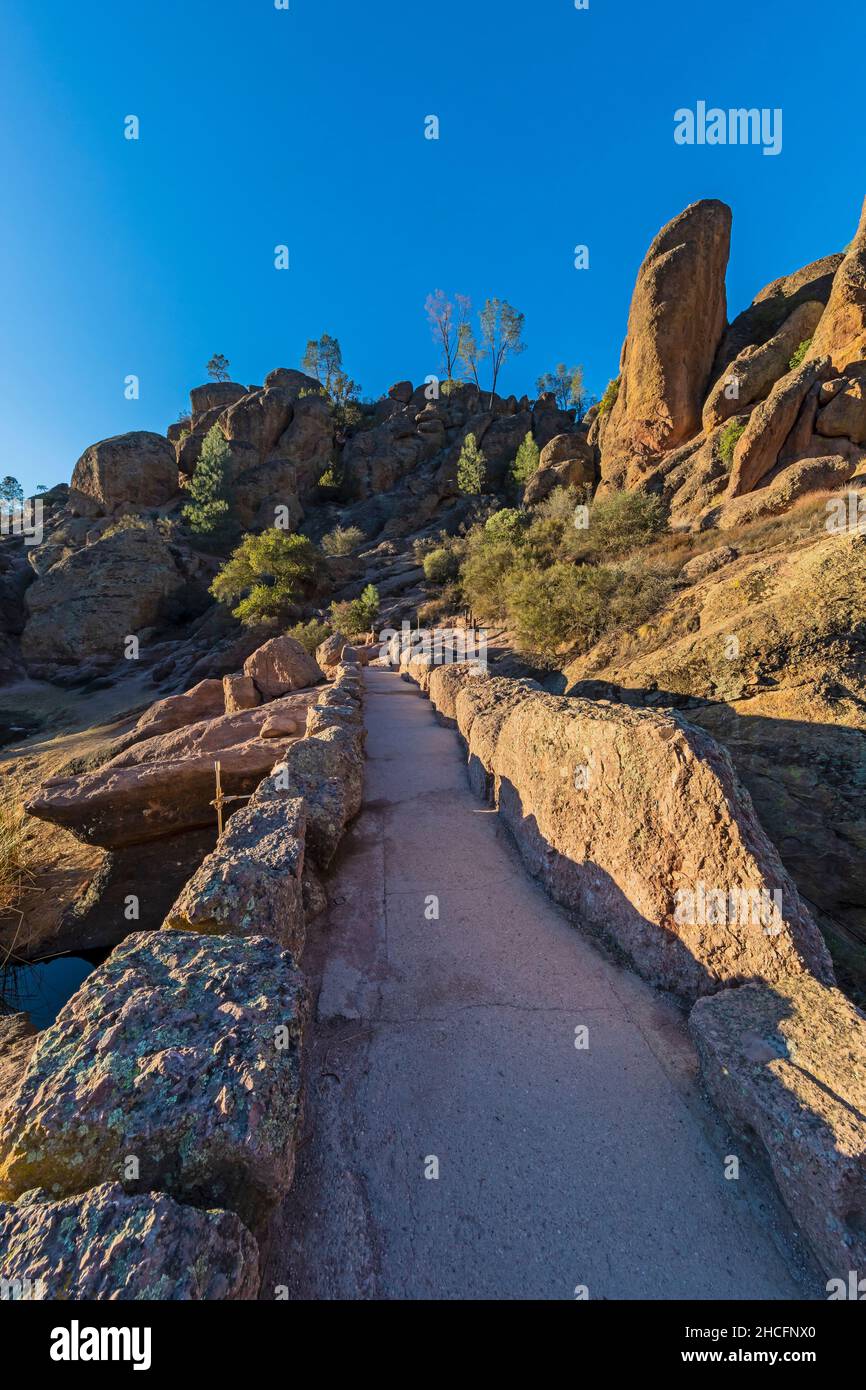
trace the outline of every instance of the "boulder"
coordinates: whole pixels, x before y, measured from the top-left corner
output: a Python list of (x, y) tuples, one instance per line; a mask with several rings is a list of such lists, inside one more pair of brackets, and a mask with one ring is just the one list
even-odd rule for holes
[(132, 732), (136, 740), (156, 737), (197, 722), (221, 715), (224, 711), (223, 683), (216, 679), (206, 679), (199, 682), (188, 691), (156, 701), (138, 720)]
[(818, 413), (815, 426), (816, 433), (824, 437), (833, 438), (845, 437), (860, 445), (866, 445), (866, 362), (858, 362), (842, 379), (832, 384), (836, 387), (832, 396)]
[(738, 554), (733, 548), (727, 545), (722, 545), (698, 554), (684, 564), (679, 572), (679, 577), (690, 583), (694, 583), (716, 572), (736, 559)]
[(193, 828), (215, 825), (215, 762), (220, 761), (222, 788), (225, 795), (249, 795), (270, 770), (280, 751), (273, 736), (262, 737), (261, 730), (268, 719), (288, 716), (300, 733), (315, 692), (304, 692), (268, 705), (205, 721), (131, 745), (93, 772), (48, 778), (26, 804), (28, 814), (62, 825), (85, 842), (113, 848), (140, 843)]
[(163, 1192), (129, 1196), (117, 1181), (98, 1185), (86, 1193), (51, 1201), (47, 1192), (28, 1193), (14, 1205), (0, 1205), (0, 1247), (3, 1251), (3, 1279), (28, 1298), (49, 1301), (119, 1301), (252, 1300), (260, 1288), (258, 1243), (235, 1214), (224, 1210), (201, 1210), (177, 1203)]
[(261, 695), (252, 678), (248, 675), (232, 674), (223, 677), (221, 684), (221, 694), (226, 714), (233, 714), (248, 709), (257, 707), (261, 702)]
[[(783, 1200), (830, 1278), (840, 1279), (847, 1292), (849, 1271), (866, 1268), (866, 1017), (838, 990), (805, 974), (772, 983), (754, 982), (696, 1002), (688, 1022), (699, 1053), (703, 1083), (737, 1135), (748, 1135), (769, 1163)], [(748, 1160), (740, 1147), (741, 1162)]]
[(333, 460), (335, 443), (335, 429), (333, 411), (328, 401), (317, 395), (299, 400), (295, 403), (291, 422), (279, 437), (272, 453), (277, 457), (290, 460), (295, 466), (299, 492), (304, 496), (315, 495), (319, 478)]
[(194, 431), (200, 422), (202, 416), (214, 411), (223, 411), (247, 394), (247, 388), (239, 383), (227, 381), (223, 382), (211, 381), (190, 390), (191, 425)]
[(264, 937), (201, 936), (196, 933), (155, 931), (130, 935), (86, 980), (40, 1037), (17, 1095), (17, 1104), (0, 1129), (0, 1199), (11, 1200), (36, 1186), (58, 1199), (123, 1176), (130, 1155), (137, 1157), (139, 1176), (124, 1183), (128, 1193), (165, 1192), (179, 1201), (232, 1210), (255, 1232), (291, 1183), (300, 1107), (300, 1044), (308, 1007), (307, 990), (289, 954)]
[(264, 389), (279, 388), (284, 391), (291, 400), (297, 400), (302, 393), (315, 395), (323, 393), (324, 389), (317, 379), (296, 369), (276, 368), (267, 374), (264, 381)]
[(228, 464), (228, 474), (234, 500), (234, 511), (239, 525), (246, 528), (259, 527), (264, 529), (274, 526), (278, 518), (278, 509), (285, 509), (289, 528), (298, 526), (304, 514), (298, 494), (298, 469), (293, 461), (285, 457), (270, 455), (262, 462), (254, 445), (232, 440)]
[(297, 640), (286, 635), (271, 638), (259, 648), (244, 662), (244, 674), (252, 678), (266, 701), (277, 698), (290, 692), (317, 684), (323, 679), (323, 674), (316, 661)]
[(71, 514), (85, 517), (118, 516), (124, 513), (162, 507), (178, 493), (178, 467), (174, 449), (165, 436), (145, 431), (136, 431), (107, 439), (91, 445), (78, 460), (73, 471), (68, 503)]
[(302, 895), (306, 817), (303, 799), (286, 797), (256, 802), (234, 811), (217, 845), (182, 890), (165, 919), (164, 929), (194, 931), (209, 935), (225, 933), (235, 936), (264, 936), (291, 951), (297, 960), (304, 947), (305, 917)]
[(185, 573), (176, 550), (154, 529), (123, 529), (65, 557), (36, 579), (26, 592), (27, 621), (20, 641), (26, 661), (77, 664), (89, 658), (104, 655), (120, 662), (125, 656), (125, 638), (164, 622), (178, 621), (205, 601), (206, 592)]
[(571, 486), (579, 489), (593, 486), (596, 476), (596, 450), (587, 442), (585, 434), (572, 433), (555, 435), (541, 450), (538, 468), (526, 486), (523, 499), (524, 505), (531, 506), (543, 500), (558, 486)]
[(756, 407), (744, 432), (736, 443), (728, 489), (729, 497), (737, 497), (751, 491), (776, 465), (788, 436), (795, 425), (802, 406), (813, 385), (829, 376), (829, 359), (825, 357), (806, 361), (786, 374), (775, 384), (766, 400)]
[(394, 384), (389, 389), (387, 394), (390, 399), (406, 404), (410, 402), (412, 398), (414, 389), (411, 381), (406, 380)]
[(703, 408), (702, 423), (705, 431), (711, 430), (753, 403), (764, 398), (779, 379), (789, 372), (791, 359), (802, 342), (811, 339), (823, 311), (823, 305), (818, 301), (805, 301), (797, 306), (774, 336), (765, 343), (744, 348), (715, 383)]
[(746, 346), (764, 344), (778, 333), (784, 323), (801, 303), (814, 300), (825, 306), (829, 299), (835, 275), (843, 259), (843, 254), (834, 254), (823, 258), (773, 282), (763, 288), (748, 308), (740, 313), (728, 327), (720, 344), (711, 378), (715, 382)]
[(272, 386), (261, 391), (246, 395), (227, 408), (220, 418), (221, 427), (227, 439), (234, 444), (249, 445), (256, 453), (260, 462), (264, 461), (290, 423), (293, 413), (293, 400), (288, 391), (282, 387)]
[(730, 246), (731, 212), (726, 205), (713, 199), (693, 204), (660, 231), (650, 247), (637, 278), (621, 360), (619, 390), (603, 431), (601, 473), (606, 486), (617, 486), (627, 479), (632, 455), (645, 456), (674, 448), (696, 434), (701, 426), (701, 412), (716, 351), (726, 324), (725, 276)]
[(834, 368), (839, 372), (850, 364), (866, 359), (866, 201), (865, 199), (856, 235), (835, 275), (827, 307), (815, 333), (809, 355), (814, 359), (830, 358)]
[(4, 1109), (14, 1104), (14, 1095), (18, 1084), (25, 1071), (37, 1039), (36, 1031), (26, 1013), (20, 1012), (0, 1016), (0, 1125)]
[(340, 631), (332, 634), (317, 647), (315, 657), (317, 663), (325, 675), (329, 680), (341, 661), (344, 648), (348, 645), (348, 639)]

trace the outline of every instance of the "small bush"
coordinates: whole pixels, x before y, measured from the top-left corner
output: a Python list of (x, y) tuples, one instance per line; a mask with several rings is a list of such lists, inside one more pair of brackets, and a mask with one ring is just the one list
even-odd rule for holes
[(589, 529), (585, 539), (588, 547), (601, 558), (617, 558), (635, 549), (648, 545), (667, 529), (665, 507), (657, 496), (635, 491), (620, 491), (594, 502), (589, 513)]
[(484, 528), (485, 538), (494, 541), (506, 541), (512, 544), (518, 544), (522, 536), (524, 525), (524, 519), (522, 513), (514, 508), (504, 508), (493, 513), (487, 518)]
[(432, 583), (442, 585), (454, 579), (458, 573), (459, 565), (456, 555), (446, 547), (438, 547), (424, 554), (422, 565), (426, 579)]
[(305, 622), (299, 622), (288, 628), (286, 634), (300, 643), (310, 655), (314, 655), (317, 647), (331, 635), (332, 630), (329, 624), (318, 619), (313, 618)]
[(380, 603), (378, 591), (374, 585), (368, 583), (359, 597), (353, 600), (332, 603), (330, 609), (331, 624), (334, 630), (343, 632), (350, 638), (358, 637), (367, 633), (374, 625), (379, 612)]
[(365, 538), (362, 530), (355, 526), (343, 527), (338, 525), (330, 532), (323, 536), (321, 544), (325, 554), (332, 557), (349, 555), (362, 543)]
[(719, 441), (719, 448), (721, 457), (728, 466), (732, 463), (736, 445), (745, 431), (745, 423), (732, 420), (726, 424), (721, 433)]
[(609, 382), (598, 404), (598, 416), (605, 416), (612, 408), (618, 396), (620, 383), (620, 379), (616, 378)]
[(559, 563), (551, 568), (512, 573), (507, 584), (508, 622), (514, 626), (520, 649), (542, 665), (556, 665), (556, 654), (564, 648), (587, 650), (605, 633), (619, 626), (639, 626), (657, 611), (672, 590), (669, 579), (639, 569), (623, 570), (612, 566)]
[(812, 337), (801, 341), (798, 345), (788, 364), (790, 370), (794, 370), (802, 364), (811, 346)]
[(499, 540), (486, 540), (482, 528), (468, 537), (467, 555), (461, 573), (461, 586), (467, 602), (476, 616), (483, 620), (499, 619), (505, 616), (505, 602), (504, 581), (515, 562), (515, 548), (510, 542)]

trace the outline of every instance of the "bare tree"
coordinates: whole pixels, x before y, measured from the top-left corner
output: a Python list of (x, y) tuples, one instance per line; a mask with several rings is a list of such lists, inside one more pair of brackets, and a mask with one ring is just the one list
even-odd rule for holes
[(461, 331), (468, 322), (472, 304), (468, 297), (456, 294), (453, 303), (440, 288), (427, 297), (425, 308), (434, 340), (440, 347), (447, 381), (453, 380), (455, 367), (460, 357)]

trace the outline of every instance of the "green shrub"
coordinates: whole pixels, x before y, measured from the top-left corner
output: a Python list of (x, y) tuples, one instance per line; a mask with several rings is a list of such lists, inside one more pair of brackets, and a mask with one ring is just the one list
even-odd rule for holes
[(193, 535), (219, 545), (226, 545), (237, 534), (238, 526), (231, 514), (231, 490), (229, 484), (230, 448), (218, 425), (213, 425), (205, 437), (199, 461), (187, 488), (190, 501), (183, 509), (182, 516)]
[(585, 536), (586, 545), (601, 558), (617, 558), (635, 549), (649, 544), (667, 529), (666, 511), (658, 496), (636, 491), (619, 491), (594, 502), (589, 513), (589, 529)]
[(365, 539), (363, 531), (356, 526), (344, 527), (338, 525), (330, 532), (323, 536), (321, 544), (325, 554), (329, 556), (345, 556), (351, 554)]
[(520, 649), (541, 665), (555, 665), (557, 652), (565, 648), (587, 650), (606, 632), (621, 626), (635, 627), (645, 622), (666, 600), (671, 588), (670, 579), (639, 569), (625, 570), (606, 565), (569, 564), (563, 562), (546, 569), (513, 570), (507, 582), (507, 622), (514, 628)]
[(331, 624), (334, 630), (343, 632), (350, 638), (362, 636), (373, 628), (379, 612), (380, 603), (378, 591), (374, 585), (368, 584), (357, 599), (332, 603), (330, 609)]
[(286, 634), (300, 643), (309, 654), (314, 655), (319, 645), (331, 635), (332, 630), (329, 624), (318, 619), (313, 618), (305, 622), (299, 622), (288, 628)]
[(789, 370), (793, 370), (800, 366), (804, 360), (811, 346), (812, 337), (801, 341), (798, 345), (788, 364)]
[(612, 408), (618, 396), (620, 383), (620, 379), (616, 378), (609, 382), (598, 404), (598, 416), (605, 416)]
[(209, 589), (218, 601), (232, 607), (233, 615), (246, 625), (273, 622), (285, 623), (291, 615), (291, 609), (299, 602), (317, 592), (323, 582), (324, 566), (321, 555), (307, 538), (272, 528), (259, 535), (246, 535), (220, 570)]
[(484, 453), (479, 450), (474, 433), (469, 433), (465, 439), (458, 462), (457, 479), (459, 490), (466, 495), (479, 495), (483, 490), (486, 479), (486, 463)]
[(466, 558), (461, 571), (462, 590), (467, 602), (475, 615), (482, 620), (500, 619), (505, 615), (504, 580), (515, 563), (515, 548), (510, 542), (499, 540), (490, 541), (485, 539), (483, 527), (469, 535)]
[(525, 487), (538, 469), (540, 457), (540, 448), (529, 431), (519, 447), (511, 469), (514, 480), (520, 487)]
[(485, 539), (496, 541), (506, 541), (512, 544), (518, 544), (522, 536), (524, 525), (524, 518), (522, 513), (514, 508), (504, 508), (491, 514), (487, 519), (484, 526)]
[(459, 571), (459, 562), (454, 552), (445, 547), (438, 547), (424, 554), (422, 564), (426, 579), (432, 583), (442, 585), (454, 579)]
[(719, 441), (720, 454), (725, 463), (731, 465), (736, 445), (744, 432), (746, 427), (745, 423), (732, 420), (726, 424), (721, 433)]

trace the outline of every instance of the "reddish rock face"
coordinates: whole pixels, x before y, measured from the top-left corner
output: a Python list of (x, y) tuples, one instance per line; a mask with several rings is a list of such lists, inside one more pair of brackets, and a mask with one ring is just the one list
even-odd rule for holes
[(864, 202), (858, 230), (835, 276), (827, 307), (816, 331), (810, 350), (810, 356), (814, 358), (829, 356), (835, 369), (839, 371), (851, 364), (866, 359), (866, 200)]
[(70, 487), (69, 504), (72, 514), (87, 517), (111, 516), (142, 509), (161, 507), (178, 493), (178, 467), (173, 446), (164, 436), (143, 430), (110, 438), (90, 446), (76, 463)]
[(138, 720), (133, 733), (137, 739), (152, 738), (205, 719), (221, 715), (224, 711), (223, 683), (216, 679), (206, 679), (199, 682), (188, 691), (159, 700)]
[(631, 304), (627, 335), (622, 354), (619, 391), (602, 433), (602, 480), (612, 486), (623, 485), (633, 456), (644, 457), (674, 448), (695, 435), (701, 427), (701, 412), (717, 348), (726, 325), (725, 275), (730, 248), (731, 210), (714, 199), (693, 204), (660, 231), (650, 247), (639, 273)]

